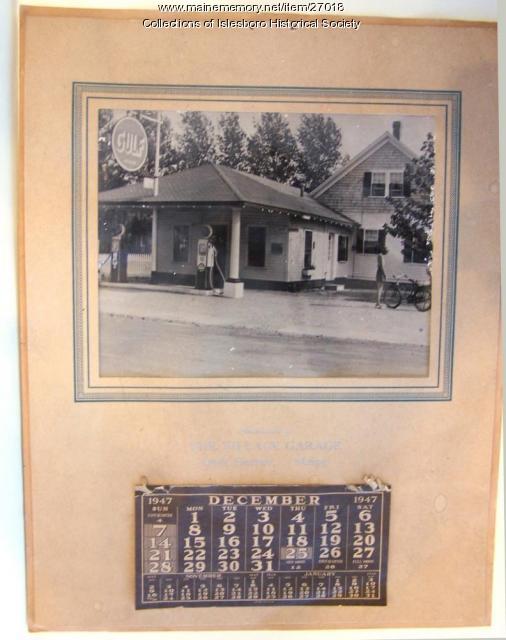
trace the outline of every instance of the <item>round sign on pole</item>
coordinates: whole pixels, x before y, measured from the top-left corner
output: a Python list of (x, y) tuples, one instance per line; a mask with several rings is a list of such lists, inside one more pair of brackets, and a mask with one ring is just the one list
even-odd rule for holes
[(146, 132), (141, 123), (136, 119), (132, 117), (124, 117), (117, 122), (112, 133), (112, 149), (116, 160), (121, 167), (127, 171), (131, 172), (139, 170), (144, 164), (147, 158), (148, 142)]

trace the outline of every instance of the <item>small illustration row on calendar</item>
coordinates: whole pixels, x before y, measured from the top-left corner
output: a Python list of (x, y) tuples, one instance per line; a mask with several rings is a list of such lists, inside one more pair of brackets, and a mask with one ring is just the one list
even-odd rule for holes
[[(212, 577), (180, 575), (162, 576), (145, 575), (143, 583), (143, 599), (144, 603), (155, 602), (230, 601), (330, 599), (334, 600), (367, 599), (375, 599), (380, 598), (379, 571), (358, 573), (332, 572), (303, 572), (299, 576), (292, 573), (270, 573), (239, 575), (216, 575)], [(308, 575), (314, 573), (321, 575)]]

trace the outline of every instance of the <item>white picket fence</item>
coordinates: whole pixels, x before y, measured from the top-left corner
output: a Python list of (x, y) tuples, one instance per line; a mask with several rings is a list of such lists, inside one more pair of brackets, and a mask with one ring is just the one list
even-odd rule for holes
[[(152, 259), (152, 254), (135, 254), (133, 253), (128, 255), (127, 270), (127, 278), (130, 280), (147, 279), (151, 277)], [(99, 254), (98, 269), (99, 281), (110, 281), (111, 263), (111, 254)]]

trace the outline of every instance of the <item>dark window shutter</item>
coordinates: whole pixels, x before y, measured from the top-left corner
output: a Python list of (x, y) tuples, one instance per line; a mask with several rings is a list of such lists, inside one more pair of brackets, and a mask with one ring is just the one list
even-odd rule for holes
[(379, 232), (379, 243), (378, 241), (379, 247), (379, 253), (383, 253), (382, 254), (386, 253), (386, 230), (382, 229)]
[(372, 177), (372, 173), (370, 172), (365, 172), (363, 178), (363, 197), (366, 197), (370, 196), (371, 188)]
[(406, 238), (403, 243), (403, 247), (402, 251), (403, 255), (403, 262), (406, 263), (410, 263), (412, 262), (412, 258), (413, 248), (412, 238)]
[(404, 184), (403, 193), (404, 197), (410, 197), (411, 195), (411, 182), (410, 177), (407, 171), (405, 171), (404, 174)]
[(356, 246), (356, 252), (359, 253), (363, 253), (364, 241), (364, 231), (363, 229), (359, 229), (358, 231), (357, 229)]

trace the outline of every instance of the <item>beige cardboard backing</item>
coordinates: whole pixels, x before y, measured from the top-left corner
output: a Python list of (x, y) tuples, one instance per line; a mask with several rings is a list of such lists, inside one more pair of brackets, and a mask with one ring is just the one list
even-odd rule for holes
[[(491, 556), (498, 434), (499, 250), (496, 33), (492, 26), (378, 21), (365, 19), (359, 32), (305, 31), (147, 31), (140, 26), (143, 13), (81, 12), (25, 9), (22, 20), (20, 246), (25, 476), (30, 626), (35, 629), (294, 628), (481, 625), (489, 622)], [(459, 250), (453, 392), (452, 401), (410, 403), (74, 403), (71, 201), (71, 147), (72, 85), (73, 81), (98, 82), (378, 88), (461, 90), (463, 99)], [(255, 607), (135, 611), (134, 604), (133, 486), (144, 476), (156, 483), (346, 483), (360, 480), (365, 473), (374, 473), (393, 485), (387, 607)], [(317, 446), (317, 452), (300, 453), (307, 440)]]

